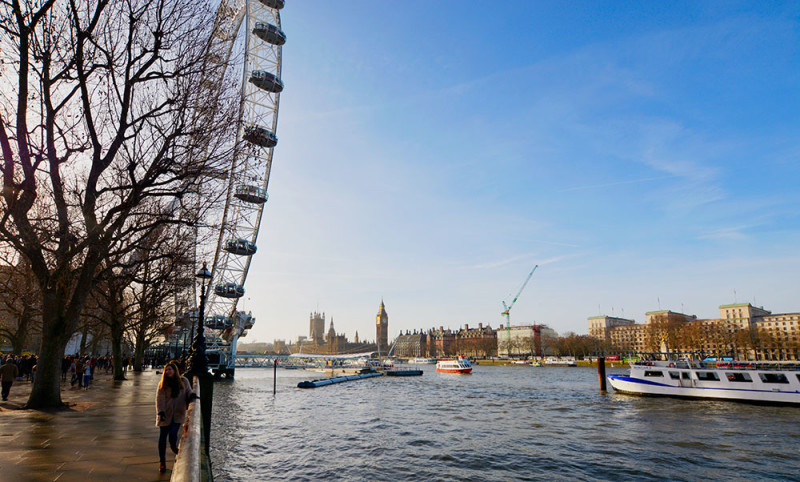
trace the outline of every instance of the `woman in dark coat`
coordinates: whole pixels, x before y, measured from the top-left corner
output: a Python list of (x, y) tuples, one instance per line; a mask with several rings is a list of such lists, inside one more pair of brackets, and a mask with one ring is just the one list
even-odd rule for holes
[(166, 471), (165, 459), (166, 445), (167, 438), (169, 438), (170, 446), (173, 453), (178, 454), (178, 432), (181, 426), (185, 422), (187, 407), (196, 397), (187, 378), (182, 377), (176, 364), (172, 362), (165, 367), (156, 395), (157, 425), (160, 429), (158, 447), (160, 462), (159, 469), (162, 473)]

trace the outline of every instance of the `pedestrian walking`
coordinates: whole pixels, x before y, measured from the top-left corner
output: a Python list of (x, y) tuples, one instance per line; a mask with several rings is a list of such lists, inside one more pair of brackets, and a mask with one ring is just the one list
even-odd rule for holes
[(72, 358), (68, 371), (70, 375), (70, 381), (71, 389), (75, 389), (75, 384), (78, 380), (78, 371), (76, 361), (74, 358)]
[(84, 373), (83, 378), (84, 390), (88, 390), (89, 387), (91, 382), (92, 376), (92, 369), (91, 364), (87, 362), (87, 363), (84, 364)]
[(0, 368), (0, 383), (2, 387), (2, 400), (7, 402), (11, 387), (14, 381), (19, 374), (19, 370), (16, 365), (12, 356), (7, 357), (5, 363)]
[(83, 378), (84, 364), (83, 360), (79, 357), (77, 357), (75, 362), (76, 364), (76, 377), (78, 384), (78, 389), (83, 388)]
[(192, 390), (189, 380), (181, 375), (176, 363), (170, 362), (163, 371), (156, 395), (157, 426), (160, 430), (158, 445), (158, 451), (160, 460), (159, 472), (164, 473), (166, 469), (165, 458), (167, 437), (169, 440), (171, 451), (176, 454), (178, 453), (178, 434), (180, 427), (185, 421), (188, 404), (197, 398)]

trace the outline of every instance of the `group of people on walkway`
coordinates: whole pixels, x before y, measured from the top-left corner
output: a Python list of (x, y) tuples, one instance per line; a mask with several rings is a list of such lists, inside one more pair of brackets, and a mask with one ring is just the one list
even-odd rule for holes
[[(71, 389), (75, 389), (75, 384), (78, 383), (78, 389), (88, 390), (95, 374), (95, 370), (101, 366), (96, 357), (80, 357), (78, 355), (65, 357), (62, 367), (62, 380), (66, 381), (66, 376), (70, 375), (70, 383)], [(66, 370), (63, 368), (66, 364)]]
[(12, 354), (4, 357), (0, 354), (0, 377), (2, 385), (2, 400), (7, 401), (13, 381), (22, 380), (33, 382), (35, 378), (37, 366), (37, 357), (33, 355), (16, 356)]

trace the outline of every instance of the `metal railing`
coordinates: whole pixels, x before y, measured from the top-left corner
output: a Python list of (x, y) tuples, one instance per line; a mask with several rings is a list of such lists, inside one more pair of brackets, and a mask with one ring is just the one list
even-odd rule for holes
[(198, 397), (195, 402), (190, 404), (187, 410), (186, 421), (183, 426), (183, 435), (180, 440), (179, 449), (170, 480), (174, 482), (190, 482), (213, 481), (209, 458), (205, 449), (200, 385), (198, 377), (193, 378), (193, 390)]

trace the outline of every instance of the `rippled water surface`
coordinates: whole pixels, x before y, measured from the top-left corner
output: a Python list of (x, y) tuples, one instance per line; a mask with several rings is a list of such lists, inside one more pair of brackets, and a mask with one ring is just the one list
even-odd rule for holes
[(239, 369), (235, 381), (215, 384), (212, 431), (212, 467), (216, 480), (308, 480), (331, 479), (364, 480), (512, 480), (529, 479), (594, 480), (749, 480), (797, 480), (800, 476), (800, 408), (763, 406), (736, 403), (635, 397), (599, 391), (596, 368), (476, 367), (472, 375), (439, 374), (426, 364), (424, 376), (405, 378), (382, 377), (305, 390), (295, 388), (299, 381), (320, 377), (319, 373), (278, 369), (277, 396), (272, 395), (272, 369)]

